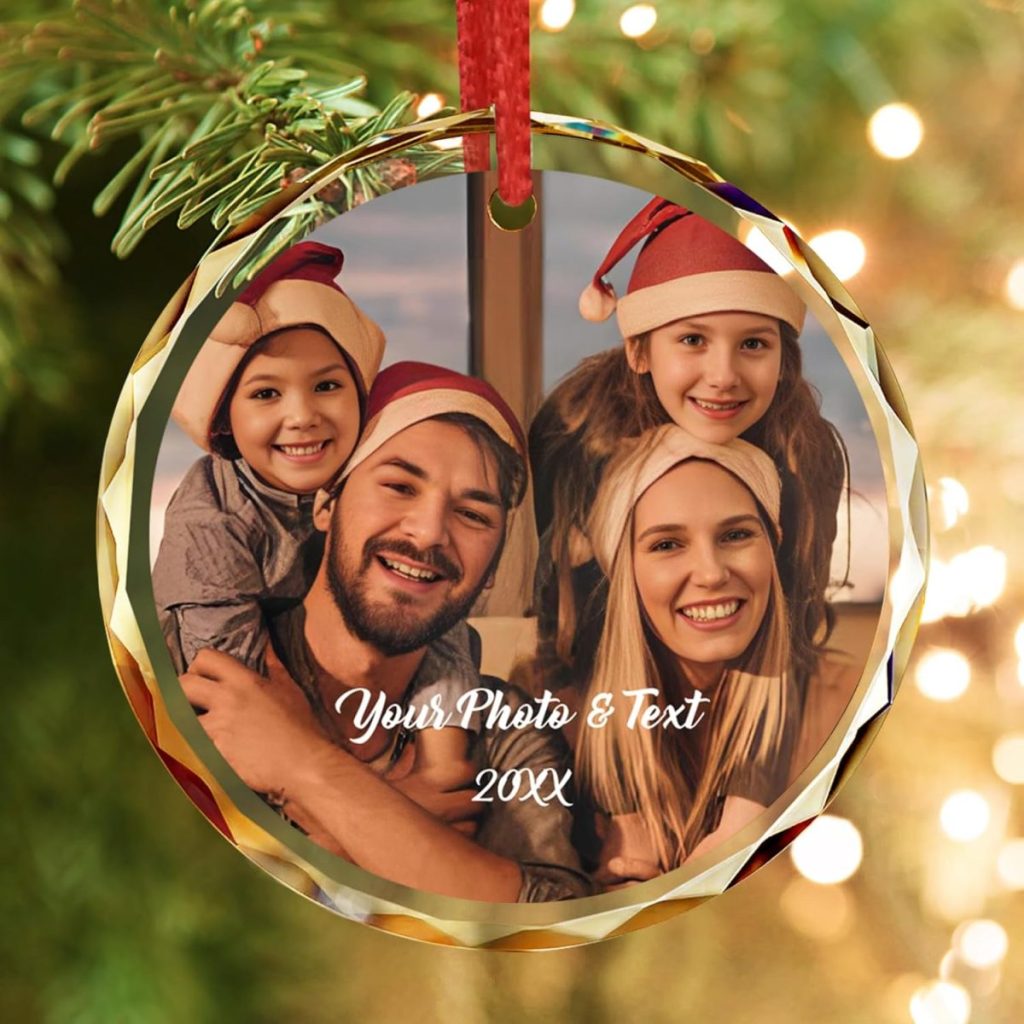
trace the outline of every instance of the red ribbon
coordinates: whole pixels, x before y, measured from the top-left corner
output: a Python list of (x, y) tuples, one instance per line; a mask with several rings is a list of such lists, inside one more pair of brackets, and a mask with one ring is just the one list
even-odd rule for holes
[[(457, 0), (458, 44), (461, 106), (464, 111), (486, 108), (493, 103), (495, 109), (499, 196), (508, 206), (520, 206), (532, 195), (530, 156), (529, 0)], [(489, 168), (489, 138), (484, 135), (471, 135), (464, 139), (465, 166), (468, 173)]]

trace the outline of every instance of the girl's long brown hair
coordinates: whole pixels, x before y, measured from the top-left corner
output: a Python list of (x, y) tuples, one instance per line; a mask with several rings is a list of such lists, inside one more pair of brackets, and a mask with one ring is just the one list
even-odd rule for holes
[[(548, 396), (530, 425), (529, 442), (540, 550), (535, 581), (535, 609), (538, 619), (538, 652), (531, 674), (551, 690), (570, 685), (583, 689), (589, 680), (602, 630), (608, 583), (581, 550), (586, 521), (606, 463), (624, 440), (671, 421), (659, 402), (649, 373), (633, 373), (622, 346), (584, 359)], [(802, 358), (795, 329), (780, 322), (782, 344), (779, 382), (772, 402), (762, 419), (741, 435), (773, 458), (782, 479), (782, 543), (778, 556), (779, 576), (788, 607), (793, 678), (801, 695), (833, 628), (833, 614), (826, 599), (838, 509), (847, 473), (846, 449), (834, 427), (820, 415), (820, 396), (802, 376)], [(642, 348), (648, 340), (642, 336), (629, 343)]]

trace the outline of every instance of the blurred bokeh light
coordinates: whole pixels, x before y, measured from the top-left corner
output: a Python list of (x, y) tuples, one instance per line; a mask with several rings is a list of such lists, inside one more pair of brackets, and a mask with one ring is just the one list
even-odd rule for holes
[(866, 248), (861, 238), (855, 233), (846, 229), (835, 229), (816, 235), (809, 240), (810, 247), (818, 254), (840, 281), (847, 281), (856, 276), (864, 266), (866, 259)]
[(993, 749), (992, 760), (994, 769), (1001, 779), (1011, 784), (1024, 785), (1024, 732), (1008, 733), (998, 739)]
[(960, 652), (950, 649), (934, 648), (926, 651), (918, 658), (914, 673), (915, 682), (920, 692), (930, 699), (940, 702), (947, 702), (957, 699), (966, 691), (970, 683), (971, 675), (969, 662)]
[(620, 31), (627, 37), (634, 39), (641, 38), (652, 30), (657, 22), (658, 16), (656, 8), (650, 4), (643, 3), (634, 5), (625, 10), (621, 16), (619, 22)]
[(863, 854), (863, 844), (859, 830), (849, 820), (832, 815), (822, 815), (800, 834), (791, 847), (791, 857), (798, 871), (808, 880), (823, 885), (837, 884), (850, 878), (860, 866)]
[(1014, 262), (1007, 275), (1005, 285), (1005, 293), (1008, 303), (1015, 309), (1024, 310), (1024, 257)]
[(953, 947), (958, 957), (971, 967), (980, 970), (993, 967), (1001, 962), (1006, 955), (1008, 947), (1008, 936), (1002, 925), (995, 921), (986, 919), (967, 921), (958, 927), (953, 936)]
[(967, 1024), (970, 1018), (971, 1008), (970, 996), (964, 987), (952, 982), (937, 980), (928, 983), (916, 991), (910, 1001), (910, 1014), (914, 1024)]
[(969, 511), (970, 501), (968, 492), (962, 483), (954, 478), (948, 476), (939, 478), (934, 487), (928, 489), (937, 499), (937, 516), (932, 519), (937, 521), (937, 526), (943, 530), (951, 529)]
[(951, 839), (957, 842), (970, 842), (982, 836), (988, 828), (991, 818), (991, 806), (983, 795), (975, 790), (963, 789), (950, 794), (943, 803), (940, 812), (940, 820), (943, 831)]
[(907, 158), (916, 152), (922, 141), (924, 133), (924, 127), (920, 116), (914, 108), (905, 103), (894, 102), (884, 105), (874, 112), (868, 122), (868, 133), (874, 150), (885, 158), (896, 160)]
[(828, 942), (837, 940), (848, 934), (853, 924), (855, 910), (852, 898), (846, 888), (840, 885), (821, 885), (802, 877), (796, 877), (787, 884), (780, 897), (780, 908), (784, 917), (795, 930), (810, 939)]
[(999, 851), (996, 864), (998, 878), (1005, 888), (1012, 891), (1019, 891), (1024, 890), (1024, 838), (1013, 838), (1004, 842)]
[(559, 32), (566, 28), (575, 14), (575, 0), (544, 0), (538, 16), (538, 20), (541, 27), (550, 32)]
[(443, 98), (438, 93), (426, 93), (420, 100), (416, 109), (417, 117), (421, 119), (429, 118), (443, 108), (444, 104)]

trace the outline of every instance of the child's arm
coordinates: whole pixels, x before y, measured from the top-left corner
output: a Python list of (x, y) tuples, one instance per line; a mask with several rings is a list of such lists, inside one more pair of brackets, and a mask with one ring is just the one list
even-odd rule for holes
[(414, 772), (421, 772), (468, 760), (471, 736), (467, 731), (457, 727), (447, 727), (440, 729), (429, 728), (420, 730), (416, 733), (415, 748)]
[(231, 467), (219, 466), (209, 457), (199, 460), (186, 475), (167, 508), (163, 536), (152, 574), (154, 594), (162, 630), (177, 673), (183, 673), (201, 649), (212, 648), (232, 655), (253, 669), (261, 672), (268, 637), (259, 601), (265, 587), (257, 538), (252, 537), (252, 525), (230, 509), (224, 486), (224, 471)]
[(179, 673), (184, 671), (202, 649), (211, 648), (232, 655), (254, 671), (262, 672), (264, 668), (264, 657), (268, 641), (268, 635), (259, 602), (251, 601), (220, 605), (176, 605), (162, 612), (163, 631), (172, 658)]

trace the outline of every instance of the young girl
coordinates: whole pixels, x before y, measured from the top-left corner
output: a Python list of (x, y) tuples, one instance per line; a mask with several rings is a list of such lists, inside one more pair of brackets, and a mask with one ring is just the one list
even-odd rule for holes
[[(825, 599), (838, 506), (845, 479), (845, 451), (832, 426), (820, 415), (818, 398), (802, 376), (798, 339), (806, 308), (790, 287), (745, 246), (697, 215), (665, 200), (655, 198), (624, 228), (579, 301), (586, 319), (602, 320), (616, 310), (625, 347), (587, 358), (552, 391), (530, 426), (530, 449), (540, 547), (536, 585), (539, 645), (534, 671), (544, 687), (584, 687), (591, 676), (607, 598), (607, 581), (593, 560), (585, 526), (605, 465), (624, 439), (673, 421), (703, 439), (721, 443), (740, 435), (772, 456), (782, 479), (783, 538), (778, 567), (789, 606), (793, 672), (800, 694), (831, 629), (831, 612)], [(602, 277), (640, 241), (644, 241), (625, 294), (619, 301)]]
[(183, 673), (200, 649), (210, 647), (233, 655), (253, 669), (262, 672), (268, 635), (263, 618), (301, 601), (315, 576), (322, 551), (322, 537), (312, 524), (314, 494), (334, 479), (350, 457), (358, 439), (365, 399), (383, 355), (384, 334), (336, 284), (344, 254), (318, 242), (304, 242), (286, 251), (256, 277), (217, 324), (194, 361), (180, 390), (171, 415), (197, 445), (211, 453), (191, 466), (167, 507), (163, 539), (153, 572), (154, 594), (164, 635), (177, 673)]

